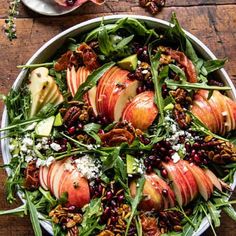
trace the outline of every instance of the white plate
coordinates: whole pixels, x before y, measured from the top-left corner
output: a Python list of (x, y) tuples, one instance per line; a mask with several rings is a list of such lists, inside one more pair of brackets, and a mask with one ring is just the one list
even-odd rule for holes
[(24, 4), (25, 5), (33, 11), (34, 11), (40, 14), (50, 16), (54, 16), (63, 15), (71, 12), (78, 8), (80, 6), (68, 7), (64, 7), (59, 5), (52, 0), (22, 0), (22, 1)]
[[(131, 17), (135, 18), (144, 22), (151, 28), (168, 29), (166, 28), (172, 27), (170, 23), (166, 21), (150, 17), (142, 16), (134, 15), (136, 16), (124, 15), (116, 15), (112, 16), (108, 16), (101, 18), (96, 18), (79, 24), (72, 27), (57, 35), (42, 46), (29, 60), (26, 64), (28, 65), (31, 64), (42, 63), (46, 61), (54, 55), (57, 50), (61, 47), (67, 38), (74, 37), (85, 33), (99, 26), (102, 20), (106, 24), (113, 23), (121, 18), (127, 17)], [(197, 38), (189, 32), (185, 31), (185, 32), (191, 41), (194, 47), (201, 56), (206, 59), (216, 59), (215, 55), (210, 51), (210, 49)], [(220, 69), (217, 73), (217, 76), (224, 82), (226, 86), (230, 86), (232, 89), (227, 95), (236, 101), (236, 90), (231, 80), (228, 75), (224, 69)], [(2, 153), (4, 164), (9, 164), (11, 157), (9, 150), (9, 139), (1, 139), (1, 145)], [(27, 75), (27, 69), (23, 69), (17, 78), (13, 85), (13, 89), (18, 89), (21, 85), (22, 82)], [(205, 217), (202, 222), (198, 230), (194, 232), (192, 236), (199, 236), (209, 227), (209, 223), (207, 218)], [(2, 118), (2, 122), (1, 124), (2, 128), (8, 126), (7, 112), (5, 106)], [(41, 221), (41, 225), (52, 235), (53, 235), (51, 224), (49, 222)], [(236, 183), (236, 172), (234, 178), (234, 182), (231, 186), (234, 190)], [(6, 135), (2, 131), (1, 136), (3, 137)], [(10, 170), (8, 168), (6, 173), (10, 174)], [(21, 196), (19, 192), (20, 198), (24, 201)], [(37, 0), (30, 0), (35, 1)]]

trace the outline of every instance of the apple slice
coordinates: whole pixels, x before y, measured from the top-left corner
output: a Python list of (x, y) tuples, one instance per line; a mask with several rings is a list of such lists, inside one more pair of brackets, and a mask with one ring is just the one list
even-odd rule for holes
[(226, 128), (228, 127), (227, 131), (229, 132), (231, 130), (235, 130), (236, 128), (236, 103), (232, 100), (229, 98), (225, 96), (224, 95), (226, 103), (226, 104), (228, 111), (229, 117), (228, 122), (228, 126)]
[(210, 197), (213, 192), (213, 185), (210, 179), (204, 172), (201, 168), (197, 166), (192, 163), (191, 162), (188, 166), (189, 169), (192, 173), (193, 174), (198, 186), (199, 191), (203, 198), (207, 201)]
[(153, 122), (158, 114), (158, 110), (155, 104), (154, 103), (154, 92), (150, 91), (146, 91), (144, 92), (139, 94), (134, 97), (134, 98), (125, 108), (122, 115), (122, 120), (125, 120), (131, 123), (134, 127), (142, 130), (146, 130)]
[(219, 128), (218, 125), (218, 123), (215, 117), (211, 107), (203, 97), (198, 94), (195, 94), (193, 104), (192, 110), (193, 114), (197, 116), (213, 133), (217, 132)]
[(39, 177), (40, 185), (43, 189), (48, 190), (47, 179), (48, 174), (48, 170), (49, 170), (47, 166), (40, 166), (39, 171)]
[(222, 192), (222, 187), (220, 182), (216, 176), (212, 171), (208, 169), (204, 169), (205, 174), (208, 176), (212, 183), (218, 190)]
[(104, 108), (103, 104), (104, 100), (103, 91), (105, 86), (104, 85), (108, 83), (109, 83), (109, 81), (119, 68), (115, 66), (113, 67), (111, 67), (101, 78), (98, 83), (96, 97), (96, 106), (99, 114), (103, 114), (104, 113), (103, 108)]
[(71, 93), (71, 94), (73, 98), (78, 88), (77, 85), (77, 81), (75, 68), (73, 65), (70, 70), (70, 68), (67, 68), (67, 76), (66, 74), (67, 83), (69, 90)]
[[(144, 197), (142, 201), (140, 202), (139, 207), (141, 209), (145, 211), (150, 211), (154, 209), (157, 211), (158, 211), (162, 210), (164, 205), (162, 193), (157, 189), (154, 188), (149, 180), (146, 179), (143, 189), (143, 195)], [(134, 181), (132, 181), (130, 185), (131, 196), (134, 198), (136, 195), (136, 187), (137, 189), (136, 182)]]
[(81, 208), (90, 202), (90, 193), (88, 181), (83, 177), (81, 175), (77, 169), (76, 169), (71, 172), (67, 172), (67, 176), (62, 184), (62, 186), (60, 190), (59, 195), (61, 197), (63, 193), (67, 192), (68, 194), (68, 206), (75, 206), (79, 208)]
[[(154, 173), (146, 175), (145, 174), (145, 178), (150, 180), (154, 188), (159, 190), (160, 194), (161, 192), (163, 197), (164, 203), (164, 209), (166, 209), (170, 207), (174, 207), (175, 205), (175, 195), (174, 193), (168, 184), (161, 178), (156, 174)], [(164, 195), (163, 192), (165, 189), (167, 193), (167, 196)]]
[(198, 193), (198, 186), (196, 181), (192, 173), (189, 169), (188, 167), (189, 163), (188, 162), (183, 160), (179, 160), (176, 164), (178, 166), (180, 171), (181, 171), (189, 189), (191, 194), (190, 202), (194, 200), (197, 197)]
[(187, 189), (187, 184), (183, 178), (182, 175), (176, 166), (172, 161), (171, 161), (167, 163), (163, 163), (164, 168), (167, 170), (168, 176), (168, 177), (172, 182), (173, 189), (176, 197), (176, 199), (180, 206), (185, 206), (188, 202), (189, 195), (188, 197), (189, 192)]

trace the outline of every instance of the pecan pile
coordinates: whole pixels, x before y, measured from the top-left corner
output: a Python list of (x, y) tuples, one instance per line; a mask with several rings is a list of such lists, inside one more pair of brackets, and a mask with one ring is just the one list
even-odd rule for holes
[(139, 0), (140, 6), (141, 6), (147, 9), (151, 14), (155, 15), (159, 12), (160, 12), (162, 8), (163, 8), (165, 4), (165, 0)]
[(25, 180), (24, 184), (25, 188), (29, 190), (33, 190), (38, 189), (39, 185), (39, 170), (36, 166), (36, 162), (34, 161), (30, 161), (32, 162), (29, 162), (25, 170)]

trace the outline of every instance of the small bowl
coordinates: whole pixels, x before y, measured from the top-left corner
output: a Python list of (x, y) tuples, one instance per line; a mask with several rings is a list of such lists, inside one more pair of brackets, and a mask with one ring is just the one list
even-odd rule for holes
[[(89, 31), (99, 26), (103, 19), (104, 24), (113, 23), (122, 18), (127, 17), (131, 17), (140, 20), (144, 23), (151, 28), (166, 29), (173, 26), (169, 22), (162, 20), (150, 17), (142, 16), (134, 15), (136, 16), (124, 15), (116, 15), (114, 16), (108, 16), (101, 18), (97, 18), (90, 20), (84, 22), (76, 25), (68, 29), (57, 35), (43, 45), (29, 60), (26, 64), (28, 65), (31, 64), (41, 63), (45, 62), (54, 55), (57, 50), (61, 47), (67, 38), (74, 37)], [(207, 59), (216, 59), (215, 55), (211, 52), (209, 48), (204, 44), (196, 37), (189, 32), (185, 31), (185, 32), (191, 41), (194, 47), (197, 52), (202, 58)], [(218, 77), (224, 82), (226, 86), (229, 86), (233, 89), (227, 95), (236, 101), (236, 91), (234, 86), (231, 80), (228, 75), (224, 69), (221, 69), (216, 72)], [(7, 164), (10, 162), (11, 156), (9, 150), (9, 139), (2, 139), (1, 142), (2, 154), (4, 163)], [(13, 89), (18, 89), (21, 85), (22, 82), (27, 75), (27, 69), (23, 69), (18, 76), (16, 80), (13, 85)], [(202, 222), (199, 228), (192, 236), (199, 236), (209, 227), (209, 223), (207, 218), (205, 217)], [(49, 222), (41, 221), (42, 227), (46, 229), (52, 236), (53, 234), (51, 225)], [(8, 125), (7, 112), (5, 107), (2, 118), (2, 127), (6, 127)], [(236, 175), (235, 173), (234, 183), (230, 186), (234, 189), (236, 184)], [(11, 170), (7, 169), (7, 173), (9, 174)], [(1, 133), (2, 137), (4, 137), (4, 133)], [(25, 2), (28, 0), (22, 0)], [(22, 198), (19, 193), (20, 198)], [(38, 1), (40, 0), (33, 0)]]

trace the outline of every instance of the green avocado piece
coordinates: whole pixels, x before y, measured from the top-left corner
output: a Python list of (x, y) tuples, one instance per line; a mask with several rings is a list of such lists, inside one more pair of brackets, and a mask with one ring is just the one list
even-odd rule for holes
[(136, 159), (132, 156), (128, 154), (126, 156), (127, 174), (134, 174), (138, 173), (138, 163)]
[(58, 113), (55, 118), (54, 123), (53, 125), (57, 127), (60, 126), (62, 126), (63, 122), (63, 119), (60, 113)]
[(51, 116), (51, 117), (45, 119), (41, 121), (36, 125), (35, 129), (36, 135), (42, 137), (46, 137), (50, 136), (53, 125), (54, 124), (55, 116)]
[(125, 69), (129, 71), (134, 71), (137, 67), (138, 61), (137, 54), (133, 54), (135, 55), (132, 55), (123, 59), (122, 60), (117, 62), (117, 65), (123, 69)]

